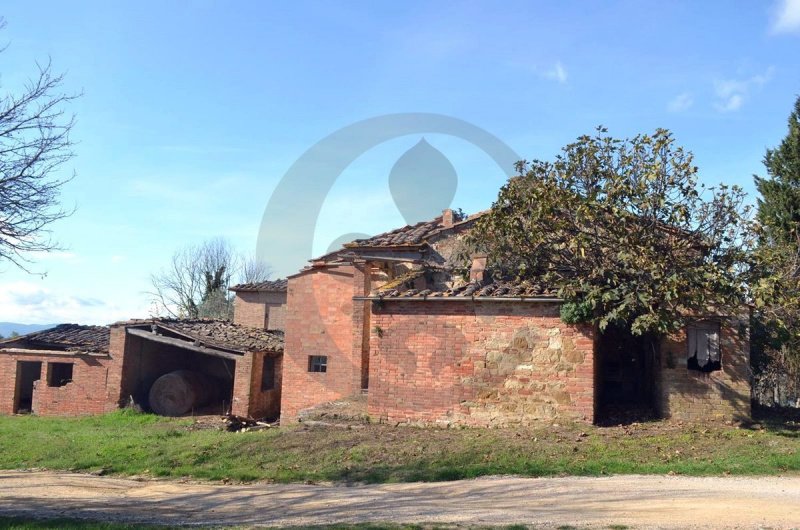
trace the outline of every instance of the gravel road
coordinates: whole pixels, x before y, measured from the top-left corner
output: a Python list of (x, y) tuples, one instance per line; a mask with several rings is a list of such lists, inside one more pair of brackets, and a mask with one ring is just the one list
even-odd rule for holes
[(550, 529), (562, 525), (597, 528), (624, 524), (633, 528), (800, 528), (800, 477), (721, 477), (635, 476), (539, 478), (495, 477), (449, 482), (345, 486), (341, 485), (265, 484), (233, 485), (157, 480), (143, 480), (65, 473), (0, 471), (0, 514), (45, 517), (69, 517), (144, 523), (269, 526), (367, 522), (419, 522), (471, 525), (528, 524)]

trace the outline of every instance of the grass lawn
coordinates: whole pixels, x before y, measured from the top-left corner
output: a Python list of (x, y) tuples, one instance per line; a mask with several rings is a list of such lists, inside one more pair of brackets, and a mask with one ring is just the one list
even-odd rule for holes
[(8, 517), (0, 516), (0, 529), (17, 530), (42, 530), (46, 529), (81, 530), (87, 529), (96, 530), (123, 530), (146, 529), (156, 529), (161, 530), (168, 527), (141, 525), (130, 525), (118, 523), (109, 523), (68, 519), (33, 519), (17, 517)]
[(0, 469), (44, 469), (168, 477), (190, 477), (215, 480), (249, 481), (264, 480), (283, 482), (304, 481), (386, 482), (450, 480), (497, 474), (513, 474), (526, 476), (677, 473), (691, 475), (765, 475), (800, 471), (800, 433), (794, 425), (777, 425), (761, 429), (744, 429), (717, 425), (695, 426), (666, 422), (654, 422), (615, 427), (563, 424), (521, 429), (454, 429), (420, 428), (354, 423), (350, 428), (295, 426), (245, 433), (228, 433), (190, 419), (172, 419), (121, 411), (106, 415), (80, 418), (0, 417)]

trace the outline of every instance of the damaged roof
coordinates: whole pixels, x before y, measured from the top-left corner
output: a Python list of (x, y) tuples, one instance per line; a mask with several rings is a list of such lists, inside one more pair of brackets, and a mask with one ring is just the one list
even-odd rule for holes
[(243, 326), (229, 321), (208, 319), (152, 319), (150, 320), (138, 320), (123, 322), (115, 324), (133, 327), (155, 326), (192, 340), (205, 346), (242, 352), (261, 351), (282, 351), (284, 346), (284, 337), (283, 332)]
[(442, 221), (442, 215), (432, 220), (421, 222), (396, 229), (365, 239), (358, 239), (344, 245), (345, 248), (366, 247), (409, 246), (422, 244), (426, 239), (438, 231), (444, 228)]
[(0, 347), (15, 345), (28, 349), (35, 349), (77, 352), (109, 353), (110, 330), (109, 326), (93, 326), (73, 324), (61, 324), (56, 327), (13, 338), (0, 341)]
[(509, 299), (532, 298), (538, 299), (547, 298), (558, 302), (557, 290), (546, 287), (540, 284), (527, 281), (515, 281), (495, 280), (487, 283), (479, 282), (470, 282), (444, 290), (418, 289), (411, 289), (400, 287), (383, 288), (374, 292), (370, 297), (376, 299), (419, 299), (454, 298), (469, 299), (478, 298)]
[(460, 220), (455, 221), (451, 226), (445, 226), (442, 214), (431, 220), (409, 225), (376, 235), (369, 238), (357, 239), (343, 245), (342, 249), (331, 252), (312, 261), (325, 261), (345, 255), (349, 251), (361, 248), (367, 249), (372, 248), (420, 247), (437, 234), (461, 227), (476, 220), (488, 211), (483, 211), (468, 216)]
[(288, 287), (288, 279), (280, 279), (278, 280), (259, 282), (244, 283), (233, 286), (228, 290), (235, 292), (286, 292)]
[(358, 239), (344, 245), (345, 248), (352, 248), (365, 247), (369, 248), (378, 247), (409, 246), (422, 245), (431, 237), (443, 231), (459, 227), (484, 215), (487, 211), (482, 211), (455, 221), (451, 226), (445, 226), (442, 215), (431, 220), (421, 222), (396, 229), (365, 239)]

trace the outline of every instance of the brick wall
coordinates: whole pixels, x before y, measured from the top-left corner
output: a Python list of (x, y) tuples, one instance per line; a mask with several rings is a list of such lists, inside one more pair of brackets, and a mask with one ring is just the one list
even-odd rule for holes
[[(17, 354), (1, 353), (0, 358), (0, 414), (12, 414), (14, 410), (14, 401), (17, 382), (17, 363), (23, 361), (42, 362), (40, 380), (34, 384), (32, 407), (34, 413), (42, 415), (74, 415), (103, 413), (115, 409), (117, 403), (109, 402), (107, 390), (107, 383), (110, 373), (114, 371), (114, 360), (107, 356), (100, 357), (96, 356), (61, 354)], [(61, 387), (49, 387), (47, 383), (48, 363), (73, 363), (72, 381)]]
[[(364, 328), (369, 324), (364, 312), (364, 302), (353, 301), (352, 297), (363, 295), (365, 291), (365, 277), (363, 267), (359, 265), (318, 267), (289, 278), (285, 344), (283, 366), (281, 420), (288, 422), (295, 421), (300, 412), (315, 405), (353, 395), (360, 392), (362, 385), (362, 353), (369, 346), (364, 340)], [(328, 356), (327, 373), (308, 372), (308, 358), (311, 354)]]
[(716, 319), (721, 321), (720, 332), (721, 370), (705, 373), (687, 368), (688, 349), (685, 329), (663, 340), (660, 349), (660, 370), (656, 377), (656, 403), (659, 413), (664, 417), (687, 421), (734, 420), (749, 419), (751, 414), (751, 380), (749, 354), (749, 320), (747, 316), (736, 318)]
[(230, 412), (234, 415), (245, 417), (250, 417), (250, 394), (252, 387), (254, 353), (246, 353), (242, 358), (236, 361), (234, 374), (232, 396), (232, 402)]
[[(278, 354), (267, 352), (258, 352), (253, 354), (249, 396), (249, 406), (247, 416), (260, 419), (263, 418), (276, 419), (280, 415), (281, 399), (282, 356)], [(269, 390), (262, 390), (262, 377), (265, 357), (272, 357), (274, 360), (274, 387)]]
[(372, 305), (370, 348), (370, 384), (368, 406), (369, 414), (382, 421), (482, 425), (524, 424), (538, 420), (570, 418), (592, 422), (594, 405), (594, 339), (591, 327), (566, 325), (559, 319), (559, 305), (554, 303), (487, 302), (419, 302), (386, 301)]
[(115, 360), (110, 370), (107, 386), (107, 403), (111, 409), (128, 405), (130, 393), (123, 383), (123, 375), (125, 371), (125, 353), (128, 342), (135, 339), (127, 335), (125, 328), (121, 326), (112, 326), (110, 330), (109, 348), (110, 356)]
[(236, 292), (234, 303), (234, 322), (245, 326), (273, 330), (285, 330), (285, 323), (287, 296), (285, 292), (243, 292)]

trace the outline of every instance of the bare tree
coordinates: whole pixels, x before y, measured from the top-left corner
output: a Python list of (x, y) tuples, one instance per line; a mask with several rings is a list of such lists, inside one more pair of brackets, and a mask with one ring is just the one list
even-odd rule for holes
[(154, 289), (151, 294), (155, 303), (157, 314), (180, 318), (211, 318), (232, 319), (233, 299), (228, 290), (234, 281), (250, 282), (255, 281), (263, 281), (269, 278), (270, 270), (269, 266), (254, 259), (245, 259), (235, 252), (230, 242), (222, 237), (205, 241), (201, 244), (184, 247), (173, 254), (170, 266), (150, 277)]
[(254, 255), (249, 257), (242, 258), (237, 279), (237, 283), (255, 283), (267, 281), (271, 278), (273, 272), (271, 266)]
[[(235, 266), (234, 261), (235, 255), (229, 242), (221, 238), (215, 238), (198, 245), (190, 245), (178, 250), (173, 254), (170, 265), (165, 269), (151, 276), (151, 281), (154, 288), (153, 296), (158, 308), (158, 313), (178, 317), (197, 318), (201, 316), (228, 318), (227, 303), (221, 303), (220, 299), (226, 299), (231, 276), (231, 271)], [(214, 306), (212, 311), (209, 306)]]
[[(78, 96), (64, 94), (61, 90), (64, 77), (60, 74), (53, 74), (49, 60), (44, 66), (37, 63), (38, 72), (18, 92), (0, 95), (0, 261), (8, 260), (25, 271), (30, 260), (29, 253), (56, 250), (59, 246), (50, 238), (49, 225), (73, 212), (59, 207), (59, 193), (61, 188), (71, 177), (57, 178), (53, 176), (58, 168), (74, 156), (69, 134), (74, 124), (74, 117), (65, 114), (63, 107)], [(5, 26), (5, 21), (0, 17), (0, 30)]]

